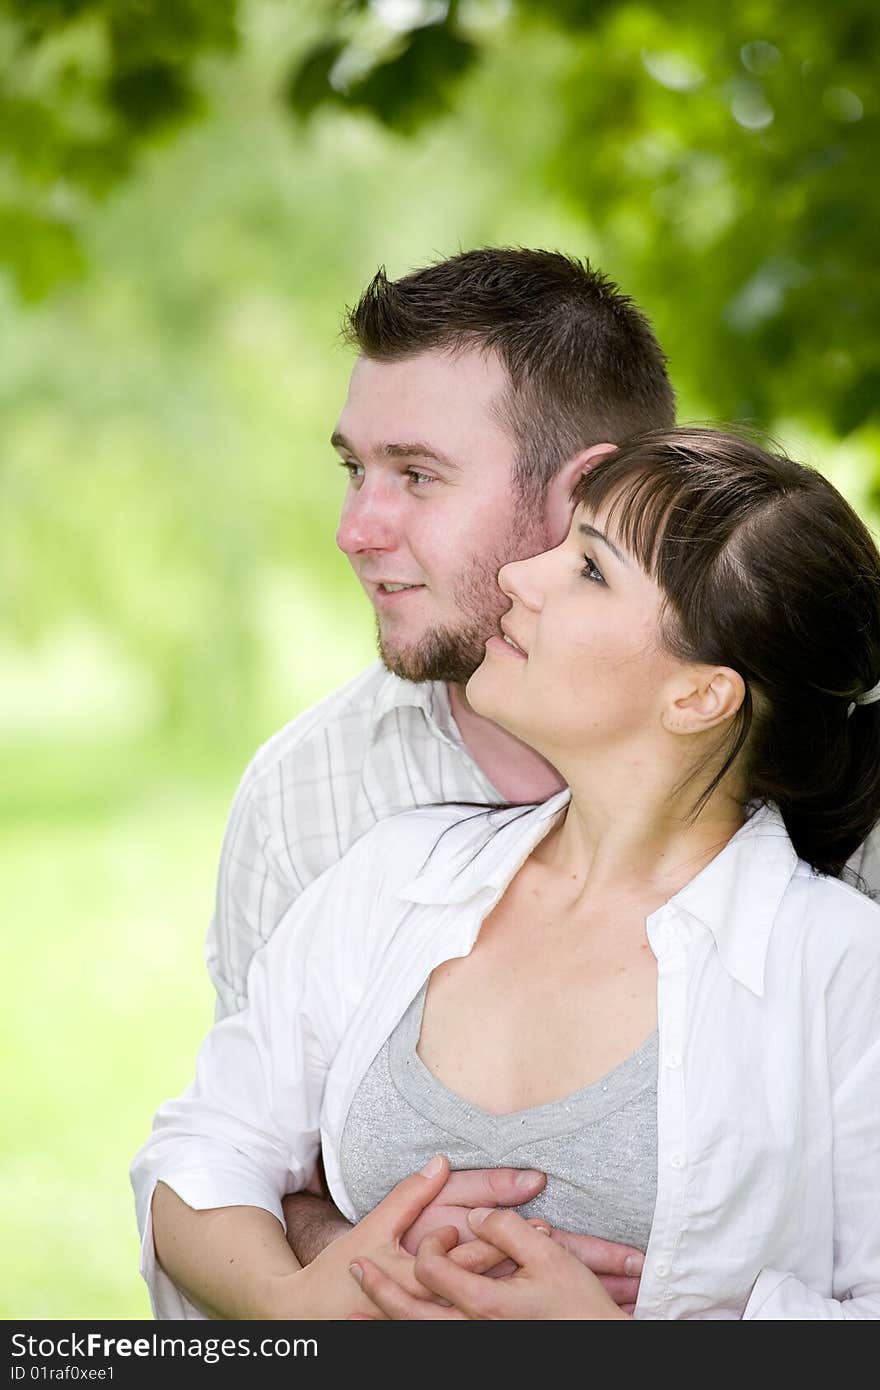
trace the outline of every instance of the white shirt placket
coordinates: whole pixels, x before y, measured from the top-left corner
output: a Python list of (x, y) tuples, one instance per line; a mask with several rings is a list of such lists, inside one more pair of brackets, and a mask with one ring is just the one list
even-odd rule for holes
[(668, 1306), (674, 1297), (675, 1254), (683, 1225), (687, 1174), (687, 1136), (683, 1057), (684, 1053), (688, 963), (687, 938), (690, 932), (671, 903), (648, 918), (647, 935), (658, 964), (658, 1022), (659, 1044), (658, 1088), (658, 1166), (655, 1210), (637, 1307), (637, 1316), (648, 1319), (665, 1319), (669, 1317)]

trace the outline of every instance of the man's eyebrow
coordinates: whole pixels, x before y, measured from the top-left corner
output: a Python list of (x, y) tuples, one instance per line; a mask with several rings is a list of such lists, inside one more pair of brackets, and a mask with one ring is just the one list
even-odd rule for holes
[[(460, 466), (449, 457), (428, 443), (419, 441), (406, 442), (408, 443), (388, 442), (379, 445), (377, 451), (380, 455), (391, 458), (418, 458), (434, 460), (450, 471), (461, 472)], [(357, 452), (341, 432), (335, 430), (330, 441), (332, 446), (356, 455)]]
[(621, 563), (625, 565), (628, 563), (625, 557), (622, 553), (609, 539), (606, 535), (588, 523), (580, 523), (578, 529), (580, 534), (584, 536), (602, 541), (612, 552)]

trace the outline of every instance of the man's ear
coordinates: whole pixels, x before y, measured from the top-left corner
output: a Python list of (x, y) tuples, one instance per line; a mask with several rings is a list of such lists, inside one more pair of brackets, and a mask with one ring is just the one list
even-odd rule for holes
[(579, 478), (603, 458), (616, 451), (618, 446), (608, 441), (591, 446), (582, 451), (563, 465), (551, 481), (547, 492), (545, 517), (552, 535), (554, 544), (560, 543), (567, 533), (571, 523), (573, 509), (571, 499), (571, 494)]
[(740, 674), (729, 668), (714, 668), (705, 667), (690, 671), (691, 679), (679, 687), (679, 693), (673, 695), (662, 714), (663, 727), (669, 732), (677, 734), (694, 734), (706, 731), (732, 718), (742, 705), (745, 695), (745, 684)]

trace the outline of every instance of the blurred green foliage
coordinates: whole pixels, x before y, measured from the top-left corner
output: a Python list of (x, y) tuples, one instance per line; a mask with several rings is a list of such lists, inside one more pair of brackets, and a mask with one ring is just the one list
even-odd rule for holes
[(307, 114), (321, 103), (370, 110), (389, 126), (409, 130), (443, 115), (479, 62), (478, 83), (496, 99), (481, 102), (477, 123), (483, 136), (513, 143), (525, 108), (537, 117), (541, 106), (555, 111), (551, 136), (536, 155), (542, 176), (614, 244), (622, 281), (636, 293), (677, 297), (681, 321), (665, 336), (677, 370), (720, 417), (764, 419), (796, 407), (845, 434), (880, 415), (880, 272), (874, 252), (880, 207), (877, 179), (880, 10), (872, 0), (852, 0), (830, 7), (815, 0), (754, 0), (735, 6), (692, 0), (654, 6), (571, 0), (520, 0), (509, 6), (476, 0), (445, 4), (400, 0), (344, 2), (329, 6), (328, 31), (299, 61), (288, 91), (294, 109)]
[(876, 511), (878, 354), (875, 179), (877, 16), (862, 0), (836, 7), (751, 0), (739, 7), (485, 0), (0, 0), (0, 452), (0, 876), (12, 956), (4, 1039), (11, 1105), (0, 1178), (8, 1260), (0, 1312), (17, 1317), (145, 1316), (125, 1169), (159, 1099), (182, 1088), (211, 1005), (200, 957), (217, 851), (234, 780), (256, 742), (371, 659), (371, 616), (331, 538), (345, 481), (326, 442), (345, 392), (351, 354), (337, 342), (339, 315), (382, 262), (393, 275), (462, 247), (491, 243), (555, 246), (594, 259), (644, 305), (669, 353), (683, 419), (750, 416), (831, 475), (868, 517)]
[(7, 0), (0, 13), (0, 258), (10, 270), (0, 370), (7, 442), (0, 492), (12, 533), (0, 559), (6, 631), (29, 641), (86, 614), (149, 679), (141, 694), (166, 727), (213, 738), (264, 720), (265, 652), (257, 615), (267, 612), (271, 566), (315, 572), (325, 593), (326, 539), (338, 496), (318, 470), (299, 469), (295, 493), (290, 486), (293, 461), (324, 450), (328, 400), (342, 395), (345, 360), (330, 347), (338, 310), (382, 260), (407, 266), (477, 240), (544, 240), (592, 255), (652, 312), (686, 410), (711, 418), (797, 421), (815, 436), (873, 442), (878, 422), (880, 279), (874, 247), (880, 200), (873, 169), (878, 123), (876, 83), (880, 10), (863, 0), (828, 9), (812, 0), (734, 6), (519, 0), (299, 0)]

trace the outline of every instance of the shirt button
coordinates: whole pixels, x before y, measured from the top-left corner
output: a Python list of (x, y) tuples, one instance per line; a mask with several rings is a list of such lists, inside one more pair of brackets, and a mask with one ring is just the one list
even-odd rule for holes
[(672, 1168), (677, 1170), (682, 1169), (685, 1165), (685, 1157), (680, 1153), (673, 1153), (670, 1157), (669, 1163)]
[(659, 1278), (666, 1278), (670, 1272), (668, 1263), (660, 1262), (655, 1265), (655, 1275)]
[(668, 1053), (665, 1058), (665, 1064), (668, 1068), (673, 1069), (678, 1068), (681, 1064), (681, 1059), (676, 1053)]

